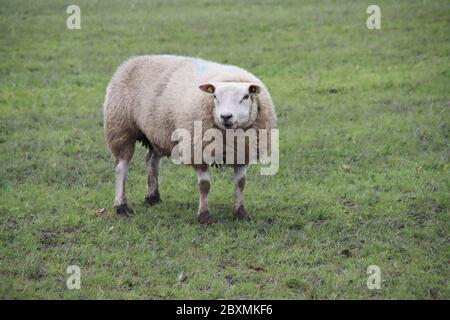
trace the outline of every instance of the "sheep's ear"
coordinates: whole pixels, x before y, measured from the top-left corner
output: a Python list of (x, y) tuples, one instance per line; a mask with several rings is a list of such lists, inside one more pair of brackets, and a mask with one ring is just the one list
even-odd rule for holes
[(251, 84), (249, 87), (249, 93), (252, 94), (259, 94), (261, 90), (261, 87), (255, 84)]
[(212, 84), (208, 83), (206, 83), (199, 86), (199, 88), (203, 91), (209, 93), (213, 93), (215, 92), (215, 88)]

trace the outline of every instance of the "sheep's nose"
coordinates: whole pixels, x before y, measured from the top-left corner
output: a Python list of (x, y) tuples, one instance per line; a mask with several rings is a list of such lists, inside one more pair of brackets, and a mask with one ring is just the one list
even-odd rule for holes
[(226, 122), (230, 119), (231, 119), (233, 115), (230, 113), (224, 113), (226, 114), (221, 114), (220, 116), (223, 121)]

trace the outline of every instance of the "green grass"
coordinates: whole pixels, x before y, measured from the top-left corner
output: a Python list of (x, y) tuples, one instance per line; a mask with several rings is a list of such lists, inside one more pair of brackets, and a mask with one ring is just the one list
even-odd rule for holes
[[(103, 1), (77, 1), (81, 8), (81, 30), (73, 31), (66, 29), (66, 8), (72, 1), (0, 1), (0, 298), (99, 298), (154, 299), (165, 298), (388, 299), (449, 299), (450, 223), (450, 45), (450, 6), (448, 1), (378, 1), (382, 16), (382, 30), (367, 30), (367, 1)], [(232, 220), (233, 185), (231, 171), (213, 170), (210, 206), (220, 223), (206, 227), (197, 224), (195, 214), (199, 202), (194, 170), (163, 161), (161, 184), (162, 204), (148, 209), (142, 203), (146, 189), (143, 148), (137, 150), (130, 171), (128, 200), (138, 214), (130, 219), (97, 216), (96, 210), (104, 207), (111, 211), (114, 194), (114, 175), (111, 158), (104, 142), (102, 107), (106, 86), (117, 66), (130, 56), (151, 53), (168, 53), (192, 56), (243, 66), (261, 78), (270, 89), (276, 105), (280, 131), (280, 171), (274, 176), (259, 176), (259, 167), (251, 167), (247, 178), (246, 205), (255, 218), (247, 224)], [(374, 264), (382, 268), (382, 289), (367, 290), (367, 266)], [(81, 290), (66, 289), (67, 266), (78, 265), (81, 269)], [(185, 281), (176, 280), (182, 272)]]

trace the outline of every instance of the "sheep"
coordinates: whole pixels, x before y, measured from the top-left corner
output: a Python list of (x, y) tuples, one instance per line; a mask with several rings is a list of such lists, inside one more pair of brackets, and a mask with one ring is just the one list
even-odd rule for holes
[[(158, 180), (161, 158), (170, 157), (173, 149), (178, 143), (172, 139), (172, 133), (180, 128), (193, 132), (193, 122), (201, 121), (203, 131), (213, 128), (222, 132), (231, 129), (271, 129), (276, 127), (276, 115), (270, 94), (264, 84), (256, 77), (247, 71), (235, 66), (221, 64), (195, 58), (167, 55), (145, 55), (131, 58), (119, 67), (107, 87), (104, 105), (104, 124), (107, 145), (115, 158), (116, 192), (114, 205), (116, 213), (127, 216), (134, 213), (127, 203), (125, 189), (128, 167), (133, 155), (136, 141), (140, 142), (149, 149), (146, 158), (148, 178), (148, 192), (145, 198), (145, 203), (151, 206), (161, 202)], [(200, 197), (197, 219), (201, 224), (210, 224), (218, 221), (209, 213), (208, 196), (211, 181), (208, 169), (209, 163), (202, 163), (191, 164), (197, 174)], [(243, 197), (247, 162), (243, 164), (233, 164), (235, 189), (234, 214), (239, 220), (251, 219), (244, 206)]]

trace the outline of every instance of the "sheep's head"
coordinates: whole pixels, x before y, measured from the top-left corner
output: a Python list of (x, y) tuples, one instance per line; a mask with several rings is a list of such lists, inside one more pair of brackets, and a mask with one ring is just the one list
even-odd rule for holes
[(234, 82), (215, 82), (213, 83), (206, 83), (199, 86), (199, 88), (203, 91), (213, 95), (214, 101), (214, 119), (217, 126), (222, 129), (228, 129), (247, 128), (256, 120), (257, 108), (256, 96), (261, 92), (261, 86), (252, 83)]

